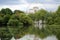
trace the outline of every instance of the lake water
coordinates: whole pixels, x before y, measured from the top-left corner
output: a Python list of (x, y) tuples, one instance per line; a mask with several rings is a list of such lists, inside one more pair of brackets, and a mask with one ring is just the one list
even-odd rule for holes
[[(30, 34), (26, 35), (23, 37), (19, 39), (16, 40), (34, 40), (35, 38), (35, 36), (33, 35), (28, 35)], [(49, 36), (43, 39), (44, 40), (57, 40), (56, 36), (54, 35), (50, 36)], [(38, 40), (41, 40), (41, 38), (37, 37)], [(11, 40), (15, 40), (13, 36)]]

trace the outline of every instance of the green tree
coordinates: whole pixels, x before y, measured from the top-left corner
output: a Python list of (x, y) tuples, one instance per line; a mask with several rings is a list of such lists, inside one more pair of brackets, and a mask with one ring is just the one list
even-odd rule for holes
[(59, 40), (60, 40), (60, 30), (56, 35), (58, 39)]
[(56, 12), (60, 17), (60, 6), (59, 6)]
[(34, 14), (28, 14), (28, 15), (34, 22), (36, 19), (36, 15)]
[(45, 19), (46, 15), (48, 12), (46, 10), (42, 9), (40, 10), (35, 13), (36, 17), (36, 19), (38, 22), (38, 27), (39, 25), (39, 21), (42, 20), (42, 28), (44, 25), (43, 26)]
[[(24, 14), (20, 13), (19, 15), (13, 14), (7, 24), (8, 24), (8, 27), (11, 33), (11, 35), (12, 33), (15, 38), (20, 38), (21, 36), (22, 34), (22, 36), (26, 33), (24, 31), (28, 29), (29, 27), (30, 26), (31, 26), (33, 22), (31, 18), (28, 16)], [(11, 28), (12, 28), (12, 29), (11, 30)]]
[(14, 13), (24, 13), (24, 12), (19, 10), (15, 10)]
[(10, 15), (14, 13), (8, 8), (4, 9), (1, 9), (1, 13), (7, 15), (5, 14), (10, 14)]
[(27, 15), (21, 13), (19, 17), (20, 17), (20, 22), (24, 23), (23, 24), (23, 26), (27, 27), (33, 24), (33, 20)]
[(3, 27), (1, 28), (0, 29), (0, 36), (1, 40), (9, 40), (13, 37), (12, 36), (8, 30), (8, 29)]
[(4, 17), (0, 16), (0, 28), (2, 26), (3, 22), (3, 18)]
[(7, 26), (7, 24), (9, 20), (11, 15), (7, 14), (5, 16), (4, 14), (3, 21), (3, 25), (6, 26)]

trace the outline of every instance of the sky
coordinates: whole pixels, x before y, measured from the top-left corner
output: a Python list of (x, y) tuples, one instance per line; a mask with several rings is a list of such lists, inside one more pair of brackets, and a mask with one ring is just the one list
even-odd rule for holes
[(50, 11), (58, 9), (57, 8), (60, 4), (60, 0), (0, 0), (0, 10), (3, 8), (10, 8), (12, 10), (19, 10), (26, 11), (30, 9), (31, 9), (36, 6), (37, 8), (38, 6), (40, 10), (42, 8), (47, 10)]

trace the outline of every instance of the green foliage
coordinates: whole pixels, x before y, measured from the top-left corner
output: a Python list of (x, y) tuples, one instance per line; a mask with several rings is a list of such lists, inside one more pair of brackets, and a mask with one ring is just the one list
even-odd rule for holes
[(10, 19), (8, 23), (8, 26), (19, 26), (21, 24), (22, 25), (22, 23), (20, 23), (17, 19)]
[(37, 21), (38, 20), (44, 20), (45, 17), (48, 12), (46, 10), (42, 9), (36, 12)]
[(5, 16), (4, 14), (3, 21), (3, 25), (7, 26), (7, 24), (10, 18), (10, 16), (11, 15), (7, 14)]
[(58, 15), (59, 17), (60, 15), (60, 6), (59, 6), (56, 12)]
[[(31, 24), (32, 26), (32, 22), (33, 23), (31, 18), (28, 16), (24, 14), (20, 13), (19, 15), (13, 14), (10, 19), (8, 23), (7, 23), (9, 27), (8, 27), (10, 31), (11, 34), (12, 32), (12, 35), (16, 38), (20, 38), (27, 33), (26, 31)], [(13, 27), (14, 27), (14, 28), (13, 29)]]
[(7, 24), (9, 26), (18, 26), (22, 25), (21, 21), (20, 23), (18, 19), (19, 19), (18, 16), (14, 15), (13, 14)]
[(60, 30), (56, 35), (58, 39), (59, 40), (60, 40)]
[(28, 15), (34, 22), (36, 19), (36, 15), (34, 14), (30, 14)]
[(46, 34), (42, 32), (40, 32), (39, 36), (41, 37), (39, 38), (43, 38), (42, 39), (46, 37)]
[(15, 26), (20, 26), (20, 24), (24, 26), (27, 26), (32, 25), (33, 21), (32, 20), (29, 16), (26, 15), (21, 13), (21, 14), (18, 15), (14, 14), (12, 15), (10, 20), (9, 20), (8, 24), (12, 26), (14, 25)]
[(0, 36), (1, 40), (10, 40), (12, 37), (13, 36), (9, 33), (8, 29), (7, 29), (3, 27), (1, 28), (0, 29)]
[(15, 10), (14, 12), (15, 14), (20, 13), (24, 13), (24, 12), (19, 10)]
[[(60, 6), (59, 6), (56, 12), (49, 12), (43, 9), (39, 10), (34, 14), (32, 14), (26, 15), (23, 11), (17, 10), (14, 11), (14, 14), (11, 13), (13, 13), (12, 10), (8, 9), (10, 8), (2, 9), (1, 8), (0, 15), (0, 37), (2, 40), (10, 40), (13, 35), (15, 38), (20, 38), (24, 36), (26, 34), (36, 34), (34, 35), (38, 36), (43, 39), (44, 38), (48, 36), (49, 35), (54, 35), (52, 34), (57, 35), (55, 36), (59, 39), (57, 40), (60, 40), (60, 34), (59, 36), (60, 32)], [(38, 24), (41, 19), (42, 21), (42, 25), (45, 20), (46, 24), (46, 27), (41, 29), (37, 28), (39, 27), (34, 27), (34, 22), (37, 21), (38, 21)], [(1, 27), (1, 26), (5, 26), (6, 27)], [(9, 39), (7, 39), (7, 38), (8, 38)]]
[(4, 17), (0, 16), (0, 27), (3, 23), (3, 18)]
[(4, 14), (12, 14), (12, 11), (8, 8), (4, 9), (1, 9), (1, 13)]
[(19, 17), (20, 18), (20, 22), (22, 22), (24, 27), (25, 25), (27, 27), (32, 25), (33, 24), (33, 20), (28, 16), (24, 14), (21, 13)]

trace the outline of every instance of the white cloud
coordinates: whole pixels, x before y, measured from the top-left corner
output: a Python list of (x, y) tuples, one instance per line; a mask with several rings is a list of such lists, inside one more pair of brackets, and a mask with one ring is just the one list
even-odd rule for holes
[(34, 7), (39, 7), (39, 9), (44, 8), (42, 9), (50, 10), (54, 9), (55, 10), (56, 9), (58, 5), (56, 4), (41, 4), (37, 3), (39, 4), (33, 3), (35, 4), (26, 4), (14, 5), (0, 5), (0, 9), (5, 8), (10, 8), (12, 10), (19, 10), (26, 11), (33, 8)]
[(25, 0), (18, 0), (22, 3), (20, 4), (27, 4), (29, 3)]
[(0, 6), (0, 9), (5, 8), (10, 8), (12, 10), (20, 10), (25, 11), (27, 9), (25, 8), (29, 6), (27, 5), (2, 5), (4, 6)]

